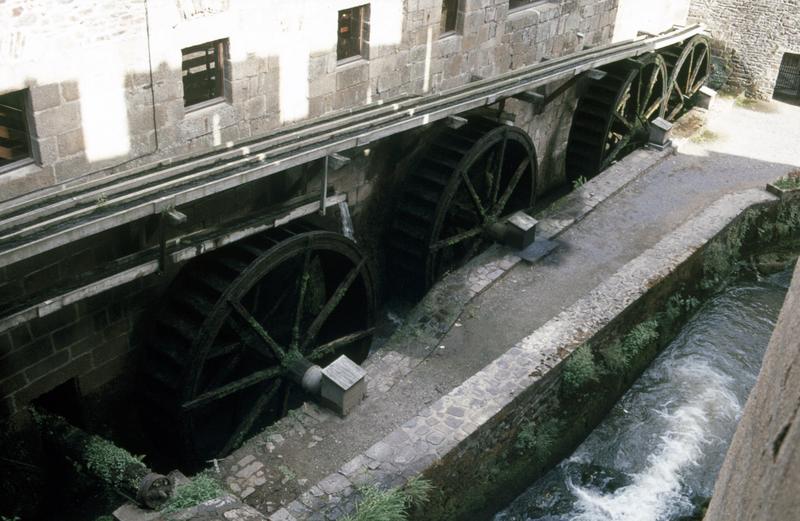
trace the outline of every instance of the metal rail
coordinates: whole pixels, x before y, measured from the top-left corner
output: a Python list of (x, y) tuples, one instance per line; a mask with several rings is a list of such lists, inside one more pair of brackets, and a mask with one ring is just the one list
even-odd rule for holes
[(362, 109), (335, 114), (300, 125), (288, 127), (268, 138), (246, 142), (235, 147), (195, 157), (185, 156), (175, 161), (157, 164), (80, 183), (63, 185), (31, 194), (5, 204), (0, 211), (0, 267), (11, 264), (115, 227), (257, 180), (293, 167), (415, 128), (551, 83), (567, 79), (603, 65), (644, 54), (685, 40), (704, 31), (701, 25), (671, 30), (664, 34), (598, 47), (524, 68), (430, 96), (402, 99), (392, 102), (377, 102)]

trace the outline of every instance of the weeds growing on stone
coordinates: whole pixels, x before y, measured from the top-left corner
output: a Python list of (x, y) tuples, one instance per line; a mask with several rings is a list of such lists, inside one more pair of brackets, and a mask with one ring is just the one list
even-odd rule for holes
[(522, 426), (517, 436), (515, 447), (518, 451), (531, 455), (538, 461), (545, 461), (549, 459), (553, 451), (556, 446), (563, 429), (563, 422), (555, 418), (551, 418), (537, 426), (533, 422), (529, 422)]
[(595, 365), (591, 348), (588, 344), (584, 344), (573, 352), (569, 359), (565, 363), (564, 369), (562, 375), (562, 389), (567, 396), (573, 396), (585, 386), (591, 382), (597, 381), (598, 377), (598, 372)]
[(588, 181), (588, 180), (585, 176), (581, 176), (576, 179), (572, 181), (573, 189), (577, 189), (585, 185)]
[(655, 320), (649, 320), (635, 326), (621, 341), (615, 341), (600, 351), (603, 361), (603, 365), (610, 374), (617, 374), (626, 370), (634, 359), (649, 345), (657, 340), (659, 336), (658, 329), (658, 322)]
[(695, 143), (700, 144), (712, 142), (719, 138), (718, 134), (717, 134), (710, 130), (704, 129), (703, 131), (697, 134), (691, 138), (691, 141)]
[(791, 190), (800, 189), (800, 169), (796, 169), (791, 172), (774, 183), (776, 187), (786, 190)]
[(420, 478), (416, 478), (409, 481), (404, 487), (382, 490), (374, 486), (368, 486), (360, 489), (361, 499), (356, 506), (355, 512), (343, 518), (342, 521), (407, 521), (409, 512), (412, 508), (416, 508), (427, 502), (433, 487), (429, 481)]
[(217, 498), (225, 494), (225, 492), (219, 482), (213, 477), (206, 473), (200, 473), (192, 478), (188, 483), (182, 484), (177, 486), (173, 495), (169, 500), (162, 508), (163, 513), (170, 513), (192, 507), (209, 500)]

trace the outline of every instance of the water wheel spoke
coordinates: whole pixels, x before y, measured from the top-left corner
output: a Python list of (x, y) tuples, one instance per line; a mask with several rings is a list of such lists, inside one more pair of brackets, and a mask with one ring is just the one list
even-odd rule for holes
[(483, 232), (483, 227), (479, 226), (447, 238), (437, 241), (430, 246), (430, 251), (435, 252), (445, 248), (450, 247), (469, 239), (479, 235)]
[(486, 212), (484, 208), (481, 200), (468, 174), (465, 170), (461, 170), (460, 173), (463, 182), (466, 187), (476, 209), (481, 217), (484, 219), (486, 218)]
[(703, 67), (704, 60), (702, 59), (698, 61), (691, 74), (689, 84), (691, 88), (691, 92), (692, 94), (698, 90), (701, 84), (705, 82), (705, 77), (701, 78), (701, 81), (697, 81), (698, 76)]
[(291, 278), (287, 277), (286, 283), (284, 287), (277, 298), (275, 299), (267, 313), (262, 316), (264, 317), (269, 317), (273, 315), (280, 308), (291, 293), (294, 289), (291, 283)]
[(617, 143), (614, 144), (609, 150), (604, 160), (602, 168), (603, 169), (607, 168), (610, 164), (614, 162), (617, 157), (628, 144), (632, 138), (632, 134), (621, 135)]
[(339, 304), (358, 276), (361, 272), (367, 260), (363, 259), (345, 276), (331, 296), (323, 306), (319, 313), (314, 319), (308, 328), (300, 348), (300, 352), (304, 352), (315, 338), (324, 324)]
[(281, 384), (281, 380), (276, 380), (268, 391), (259, 395), (254, 404), (252, 404), (248, 413), (240, 422), (230, 437), (222, 450), (221, 455), (227, 454), (240, 445), (252, 428), (255, 422), (278, 390)]
[(242, 318), (249, 327), (249, 330), (253, 332), (268, 346), (270, 350), (265, 349), (261, 342), (256, 342), (252, 341), (252, 335), (250, 335), (234, 321), (231, 321), (235, 329), (247, 346), (269, 358), (277, 358), (279, 361), (285, 357), (285, 351), (269, 334), (259, 322), (244, 307), (241, 303), (230, 299), (229, 302), (240, 318)]
[(653, 102), (645, 111), (643, 115), (643, 123), (649, 122), (652, 117), (660, 108), (662, 104), (662, 100), (658, 99)]
[(345, 335), (326, 343), (316, 347), (308, 356), (307, 359), (313, 363), (334, 352), (348, 345), (373, 335), (375, 328), (370, 326), (369, 328)]
[(499, 191), (502, 175), (503, 163), (504, 165), (508, 137), (506, 132), (504, 132), (495, 164), (494, 169), (495, 176), (491, 187), (491, 191), (489, 199), (489, 204), (490, 206), (496, 203)]
[(214, 348), (210, 351), (206, 358), (207, 360), (211, 360), (217, 358), (225, 356), (235, 351), (239, 350), (242, 346), (242, 342), (238, 341), (230, 342)]
[(193, 410), (236, 393), (268, 380), (275, 378), (281, 374), (283, 368), (277, 367), (257, 371), (247, 376), (227, 384), (205, 392), (181, 405), (182, 409), (186, 411)]
[(526, 157), (517, 168), (503, 194), (497, 203), (492, 214), (495, 218), (501, 215), (518, 185), (523, 175), (530, 165), (530, 158)]
[(310, 272), (312, 248), (309, 242), (305, 252), (302, 271), (301, 275), (298, 281), (298, 300), (293, 323), (291, 345), (296, 347), (298, 345), (300, 336), (300, 323), (303, 315), (304, 301), (309, 281), (311, 277)]
[(619, 113), (620, 112), (615, 112), (614, 115), (615, 119), (616, 119), (624, 125), (628, 130), (632, 130), (633, 128), (633, 123), (628, 121), (623, 114)]
[(232, 358), (231, 360), (227, 360), (224, 364), (220, 364), (219, 368), (213, 376), (205, 385), (205, 389), (213, 389), (217, 388), (225, 382), (237, 367), (241, 358), (241, 352), (237, 352)]

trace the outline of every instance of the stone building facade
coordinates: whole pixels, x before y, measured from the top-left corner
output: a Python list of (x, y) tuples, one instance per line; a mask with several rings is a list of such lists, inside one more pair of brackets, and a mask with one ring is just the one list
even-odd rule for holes
[[(0, 164), (0, 205), (10, 205), (33, 194), (92, 181), (128, 169), (233, 147), (292, 125), (400, 97), (431, 95), (538, 62), (612, 40), (617, 0), (564, 0), (516, 1), (512, 10), (508, 0), (460, 0), (453, 20), (443, 20), (443, 0), (282, 0), (268, 3), (255, 0), (104, 0), (87, 9), (79, 1), (8, 0), (0, 5), (0, 18), (11, 22), (0, 37), (0, 60), (6, 72), (0, 77), (0, 95), (20, 94), (30, 147), (20, 160)], [(54, 313), (0, 329), (0, 416), (12, 415), (55, 388), (78, 397), (106, 395), (111, 386), (124, 388), (135, 380), (138, 349), (147, 333), (148, 316), (181, 266), (172, 266), (164, 274), (146, 277), (66, 306)], [(0, 267), (0, 320), (22, 303), (39, 301), (82, 276), (158, 243), (152, 220), (142, 219), (57, 248), (21, 262)], [(356, 215), (356, 230), (372, 255), (380, 257), (380, 231), (388, 216), (381, 214), (403, 174), (395, 167), (425, 133), (425, 128), (375, 142), (369, 155), (360, 152), (330, 180), (336, 192), (345, 194)], [(321, 167), (318, 161), (181, 208), (199, 228), (304, 194), (303, 178), (317, 184)], [(539, 185), (543, 191), (564, 182), (563, 159), (575, 97), (570, 90), (539, 114), (524, 103), (510, 100), (505, 107), (534, 140), (541, 164)], [(188, 106), (183, 69), (199, 47), (220, 75), (209, 100)], [(340, 61), (337, 23), (365, 5), (369, 28), (362, 35), (360, 55)]]
[(689, 20), (705, 23), (716, 41), (715, 52), (728, 66), (728, 83), (732, 87), (744, 90), (751, 96), (763, 99), (772, 99), (780, 69), (785, 55), (800, 55), (800, 14), (797, 3), (791, 0), (752, 0), (745, 2), (734, 0), (692, 0)]

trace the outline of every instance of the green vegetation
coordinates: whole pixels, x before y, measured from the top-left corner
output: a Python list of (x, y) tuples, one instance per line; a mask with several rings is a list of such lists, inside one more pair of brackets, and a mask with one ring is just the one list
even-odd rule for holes
[(751, 108), (757, 104), (757, 100), (747, 97), (743, 94), (739, 94), (734, 101), (735, 105), (740, 107), (747, 108)]
[(712, 142), (718, 139), (719, 135), (714, 132), (707, 129), (704, 129), (703, 131), (697, 134), (691, 138), (691, 141), (695, 143), (700, 144)]
[(225, 492), (218, 481), (207, 473), (201, 473), (193, 477), (188, 483), (177, 486), (174, 494), (162, 508), (163, 513), (169, 513), (174, 512), (195, 506), (206, 501), (217, 498), (225, 494)]
[(103, 515), (95, 519), (95, 521), (115, 521), (114, 517), (110, 515)]
[(573, 189), (577, 189), (585, 185), (588, 181), (588, 180), (585, 176), (581, 176), (576, 179), (572, 181)]
[(410, 510), (426, 503), (433, 489), (432, 485), (429, 481), (415, 477), (407, 483), (404, 487), (382, 490), (374, 486), (368, 486), (360, 489), (361, 499), (357, 505), (355, 512), (343, 518), (342, 521), (406, 521)]
[(604, 365), (608, 372), (612, 374), (617, 374), (626, 370), (634, 359), (648, 346), (657, 340), (659, 336), (658, 329), (658, 322), (655, 320), (649, 320), (634, 327), (621, 341), (617, 340), (601, 350), (600, 353), (603, 359)]
[(707, 290), (716, 287), (737, 273), (740, 266), (740, 256), (744, 239), (758, 218), (759, 214), (758, 210), (750, 209), (745, 211), (742, 218), (730, 226), (723, 236), (712, 241), (703, 252), (703, 269), (704, 275), (701, 284), (702, 289)]
[(669, 322), (673, 322), (679, 318), (682, 314), (691, 312), (701, 304), (700, 300), (694, 297), (685, 297), (680, 293), (675, 293), (668, 299), (665, 311), (665, 316)]
[(796, 169), (791, 172), (774, 183), (777, 187), (783, 190), (793, 190), (800, 189), (800, 169)]
[(113, 487), (138, 489), (141, 477), (148, 472), (140, 457), (134, 456), (125, 450), (98, 436), (92, 436), (86, 446), (84, 454), (87, 470), (97, 476), (107, 484)]
[(515, 447), (518, 451), (532, 455), (537, 461), (544, 462), (550, 458), (560, 438), (564, 425), (563, 421), (556, 418), (551, 418), (536, 426), (533, 422), (529, 422), (522, 426), (517, 436)]
[(574, 396), (585, 386), (590, 383), (598, 381), (598, 372), (595, 365), (591, 348), (588, 344), (584, 344), (573, 352), (569, 358), (565, 363), (562, 375), (562, 389), (567, 396)]

